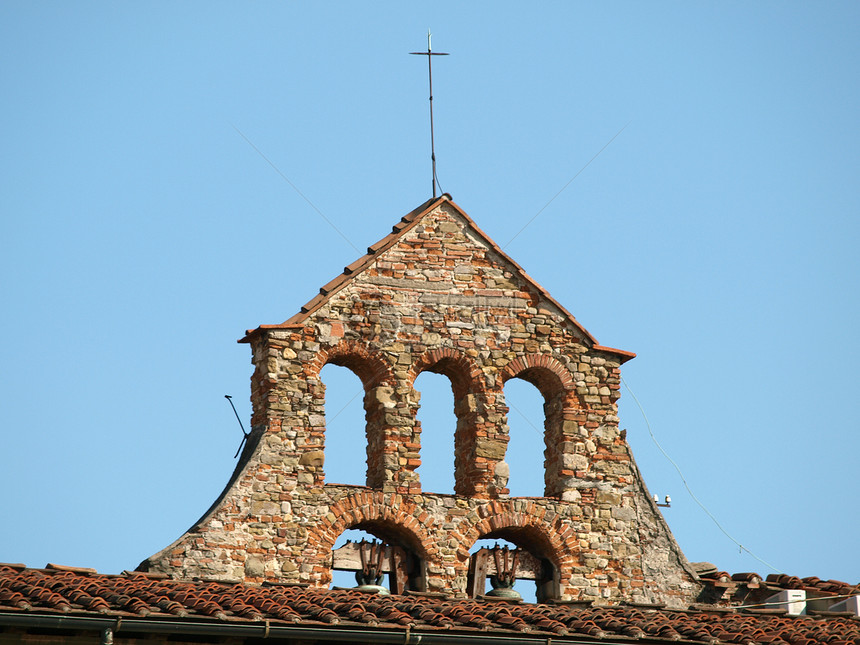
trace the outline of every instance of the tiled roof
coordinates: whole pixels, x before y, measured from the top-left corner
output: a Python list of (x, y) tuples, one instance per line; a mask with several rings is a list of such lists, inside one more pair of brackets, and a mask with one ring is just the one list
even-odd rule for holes
[(621, 605), (594, 607), (577, 604), (517, 604), (488, 600), (457, 600), (437, 595), (380, 596), (353, 590), (330, 591), (294, 586), (254, 586), (246, 584), (205, 581), (179, 581), (152, 574), (128, 573), (107, 576), (90, 570), (62, 568), (36, 569), (0, 564), (0, 625), (42, 626), (53, 619), (65, 627), (73, 620), (114, 621), (118, 632), (125, 625), (133, 625), (135, 630), (193, 627), (213, 633), (219, 628), (267, 630), (315, 629), (322, 633), (333, 630), (372, 630), (376, 633), (426, 635), (427, 639), (442, 634), (466, 634), (560, 642), (568, 641), (636, 642), (676, 641), (700, 643), (758, 643), (798, 645), (825, 643), (832, 645), (860, 645), (860, 618), (841, 615), (788, 616), (775, 610), (741, 611), (699, 607), (688, 610), (669, 610), (654, 606)]
[(726, 572), (717, 570), (699, 574), (706, 583), (738, 584), (750, 586), (762, 586), (771, 588), (803, 590), (815, 597), (825, 597), (831, 595), (849, 596), (854, 595), (860, 595), (860, 583), (854, 584), (836, 580), (823, 580), (817, 577), (807, 577), (801, 578), (784, 574), (770, 574), (764, 577), (756, 573), (740, 573), (730, 574)]
[(787, 589), (803, 589), (809, 591), (820, 591), (834, 594), (845, 595), (860, 595), (860, 584), (853, 585), (845, 582), (833, 580), (822, 580), (817, 577), (809, 577), (799, 578), (783, 574), (771, 574), (766, 577), (766, 582), (774, 584)]
[(595, 349), (619, 356), (623, 362), (635, 357), (634, 353), (600, 345), (592, 335), (559, 303), (538, 283), (532, 278), (485, 233), (476, 224), (459, 206), (452, 201), (450, 195), (444, 194), (437, 198), (430, 199), (403, 217), (392, 228), (392, 232), (368, 248), (366, 254), (346, 267), (342, 273), (320, 288), (319, 293), (301, 308), (299, 312), (281, 324), (261, 325), (254, 329), (246, 330), (246, 336), (238, 342), (248, 342), (250, 338), (261, 330), (270, 329), (288, 329), (302, 326), (309, 315), (321, 307), (333, 295), (364, 270), (384, 252), (396, 244), (403, 235), (414, 227), (427, 214), (443, 203), (449, 203), (487, 245), (514, 267), (521, 277), (527, 281), (544, 298), (555, 305), (592, 344)]

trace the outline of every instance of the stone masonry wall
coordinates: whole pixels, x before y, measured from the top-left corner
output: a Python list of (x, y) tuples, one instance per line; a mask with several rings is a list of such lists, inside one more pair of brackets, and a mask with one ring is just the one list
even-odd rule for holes
[[(180, 576), (252, 581), (274, 580), (329, 585), (332, 545), (344, 530), (358, 527), (411, 550), (425, 562), (427, 590), (464, 594), (471, 546), (481, 537), (503, 537), (552, 562), (558, 573), (557, 597), (668, 603), (679, 607), (692, 601), (700, 587), (644, 486), (618, 426), (617, 407), (621, 363), (632, 355), (597, 345), (584, 329), (488, 240), (446, 195), (407, 217), (361, 261), (331, 283), (300, 314), (283, 325), (261, 328), (250, 335), (254, 368), (252, 386), (254, 450), (249, 450), (227, 490), (208, 514), (174, 544), (144, 562), (141, 567)], [(366, 390), (367, 488), (325, 483), (325, 387), (318, 374), (327, 362), (346, 366), (359, 376)], [(535, 384), (545, 398), (545, 498), (509, 498), (505, 454), (509, 436), (503, 384), (515, 377)], [(455, 496), (422, 491), (417, 469), (421, 462), (421, 431), (414, 380), (424, 369), (449, 376), (455, 393)]]

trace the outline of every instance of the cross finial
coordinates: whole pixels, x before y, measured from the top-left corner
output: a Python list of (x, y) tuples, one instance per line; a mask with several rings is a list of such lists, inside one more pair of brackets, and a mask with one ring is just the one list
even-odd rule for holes
[(444, 57), (447, 53), (441, 53), (432, 52), (431, 39), (431, 33), (428, 28), (427, 39), (427, 52), (409, 52), (413, 55), (426, 55), (428, 60), (428, 70), (430, 94), (429, 100), (430, 106), (431, 153), (432, 173), (432, 192), (434, 199), (436, 196), (436, 189), (438, 185), (438, 181), (436, 175), (436, 164), (434, 135), (433, 112), (432, 70), (432, 56), (440, 55)]

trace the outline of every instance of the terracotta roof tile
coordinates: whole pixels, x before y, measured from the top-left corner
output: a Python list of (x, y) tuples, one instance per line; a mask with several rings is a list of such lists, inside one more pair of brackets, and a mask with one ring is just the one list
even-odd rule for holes
[[(676, 641), (710, 643), (751, 643), (800, 645), (813, 644), (844, 645), (860, 643), (860, 618), (839, 615), (787, 616), (782, 612), (730, 612), (693, 608), (683, 611), (633, 605), (587, 606), (572, 604), (529, 604), (450, 599), (423, 595), (379, 596), (352, 590), (329, 591), (295, 586), (255, 586), (238, 583), (154, 579), (140, 574), (103, 575), (82, 571), (51, 569), (40, 570), (0, 565), (0, 619), (4, 615), (42, 615), (49, 613), (79, 616), (130, 616), (146, 621), (167, 617), (175, 621), (205, 618), (234, 623), (262, 623), (308, 626), (364, 625), (392, 629), (419, 631), (454, 630), (465, 633), (533, 635), (538, 641), (559, 636), (648, 641)], [(804, 580), (804, 584), (817, 586), (819, 582)]]
[(701, 579), (707, 583), (725, 586), (728, 582), (746, 585), (750, 588), (754, 588), (764, 582), (768, 588), (797, 589), (811, 592), (813, 596), (819, 596), (838, 595), (843, 596), (860, 595), (860, 583), (854, 584), (836, 580), (823, 580), (814, 576), (801, 578), (784, 574), (770, 574), (764, 577), (754, 572), (736, 573), (730, 576), (728, 573), (714, 570), (701, 574)]
[(769, 574), (766, 579), (767, 582), (771, 582), (787, 589), (801, 589), (804, 585), (800, 578), (783, 574)]

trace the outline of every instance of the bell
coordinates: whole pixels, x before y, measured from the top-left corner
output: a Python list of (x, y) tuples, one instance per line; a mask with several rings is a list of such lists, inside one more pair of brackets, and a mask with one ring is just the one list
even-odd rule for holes
[(521, 594), (511, 587), (498, 587), (500, 588), (495, 588), (485, 594), (487, 596), (511, 599), (522, 599)]
[(380, 595), (390, 595), (390, 591), (381, 584), (384, 578), (383, 573), (377, 573), (378, 569), (371, 566), (372, 567), (366, 567), (366, 571), (357, 571), (355, 574), (357, 585), (354, 589), (369, 593), (374, 593)]
[(390, 591), (386, 587), (379, 585), (368, 584), (366, 585), (360, 585), (353, 588), (358, 591), (369, 593), (374, 593), (380, 595), (390, 595)]
[(523, 597), (513, 587), (515, 581), (511, 573), (506, 575), (494, 575), (490, 576), (490, 582), (493, 589), (484, 595), (486, 596), (513, 599), (520, 599)]

